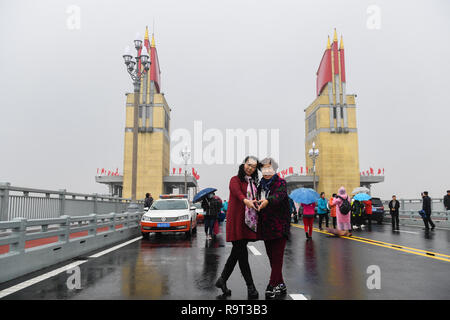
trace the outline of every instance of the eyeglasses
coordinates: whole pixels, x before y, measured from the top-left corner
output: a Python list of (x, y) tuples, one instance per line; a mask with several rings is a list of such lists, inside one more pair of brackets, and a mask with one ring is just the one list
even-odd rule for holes
[(247, 166), (253, 169), (256, 169), (257, 167), (257, 165), (253, 165), (248, 163), (246, 163)]

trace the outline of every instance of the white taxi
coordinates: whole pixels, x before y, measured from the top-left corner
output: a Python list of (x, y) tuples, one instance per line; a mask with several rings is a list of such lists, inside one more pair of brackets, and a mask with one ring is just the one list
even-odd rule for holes
[(196, 232), (197, 224), (197, 218), (196, 207), (190, 204), (187, 198), (187, 195), (161, 195), (159, 199), (153, 202), (153, 203), (147, 212), (143, 215), (140, 223), (141, 227), (141, 232), (145, 240), (149, 238), (150, 233), (154, 233), (158, 234), (168, 232), (184, 232), (188, 238), (189, 237)]

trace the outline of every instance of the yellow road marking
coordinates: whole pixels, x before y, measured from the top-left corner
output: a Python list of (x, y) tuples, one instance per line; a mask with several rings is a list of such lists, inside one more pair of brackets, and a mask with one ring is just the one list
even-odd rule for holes
[[(395, 250), (418, 255), (443, 261), (450, 262), (450, 259), (444, 258), (443, 257), (449, 257), (448, 255), (432, 252), (424, 250), (407, 247), (400, 245), (392, 244), (384, 242), (378, 240), (366, 239), (366, 238), (351, 236), (353, 237), (341, 236), (339, 237), (351, 240), (383, 247), (388, 248)], [(329, 235), (335, 236), (334, 234), (314, 228), (313, 227), (313, 231)], [(304, 227), (300, 225), (290, 224), (295, 227), (304, 229)], [(439, 256), (444, 256), (440, 257)]]

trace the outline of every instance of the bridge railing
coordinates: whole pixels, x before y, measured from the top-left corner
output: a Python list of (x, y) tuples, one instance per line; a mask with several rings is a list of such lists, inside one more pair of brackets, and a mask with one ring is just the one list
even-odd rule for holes
[(135, 212), (116, 213), (71, 217), (66, 215), (58, 218), (42, 219), (35, 219), (15, 218), (10, 221), (0, 223), (0, 283), (23, 275), (90, 252), (140, 234), (139, 222), (144, 212), (139, 210)]
[[(90, 194), (72, 193), (65, 190), (50, 190), (27, 188), (11, 186), (10, 183), (0, 183), (0, 221), (8, 221), (18, 217), (30, 219), (36, 219), (57, 218), (64, 215), (73, 216), (81, 216), (91, 214), (102, 214), (112, 212), (125, 212), (128, 206), (131, 202), (131, 199), (113, 197), (95, 194)], [(137, 202), (142, 205), (142, 201)]]

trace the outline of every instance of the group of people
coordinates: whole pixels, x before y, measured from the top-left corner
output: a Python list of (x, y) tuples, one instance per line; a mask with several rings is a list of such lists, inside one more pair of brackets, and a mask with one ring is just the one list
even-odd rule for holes
[[(249, 155), (239, 167), (238, 174), (230, 179), (229, 187), (230, 191), (226, 223), (226, 241), (232, 243), (232, 249), (221, 274), (215, 285), (221, 289), (224, 297), (231, 295), (231, 290), (225, 285), (238, 262), (242, 274), (247, 286), (248, 299), (257, 299), (259, 294), (254, 284), (248, 258), (247, 243), (262, 240), (265, 246), (271, 269), (269, 280), (265, 293), (266, 299), (272, 299), (286, 294), (287, 290), (282, 274), (284, 252), (290, 229), (291, 212), (288, 197), (286, 181), (277, 175), (278, 164), (271, 158), (266, 158), (260, 161), (255, 157)], [(262, 171), (262, 179), (258, 179), (258, 170)]]
[[(355, 218), (358, 210), (360, 210), (353, 201), (353, 205), (350, 198), (347, 194), (345, 188), (341, 187), (338, 191), (338, 193), (333, 195), (330, 199), (326, 199), (325, 193), (321, 192), (319, 200), (310, 204), (301, 203), (305, 235), (308, 240), (312, 238), (313, 225), (316, 207), (317, 205), (317, 214), (319, 218), (319, 229), (323, 231), (322, 224), (325, 219), (325, 225), (328, 231), (334, 234), (344, 236), (352, 236), (352, 215), (355, 223), (360, 223), (359, 217)], [(368, 201), (364, 201), (371, 215), (371, 200)], [(329, 218), (328, 213), (330, 213), (330, 217), (332, 218), (333, 228), (329, 228)]]

